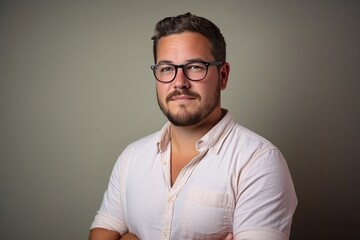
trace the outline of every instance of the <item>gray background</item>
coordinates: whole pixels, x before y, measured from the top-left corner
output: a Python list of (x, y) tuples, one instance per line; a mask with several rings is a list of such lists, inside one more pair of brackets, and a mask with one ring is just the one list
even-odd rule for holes
[(173, 1), (153, 0), (149, 1), (0, 1), (0, 160), (0, 238), (8, 240), (19, 239), (87, 239), (89, 226), (101, 201), (114, 162), (125, 146), (133, 140), (158, 130), (166, 120), (158, 109), (155, 97), (154, 80), (149, 67), (152, 62), (151, 40), (154, 24), (164, 17), (189, 11), (211, 19), (222, 29), (228, 44), (228, 60), (231, 65), (230, 83), (223, 95), (223, 106), (230, 110), (239, 123), (269, 139), (281, 149), (289, 164), (299, 199), (299, 206), (295, 215), (291, 239), (355, 239), (360, 211), (359, 183), (360, 61), (360, 1)]

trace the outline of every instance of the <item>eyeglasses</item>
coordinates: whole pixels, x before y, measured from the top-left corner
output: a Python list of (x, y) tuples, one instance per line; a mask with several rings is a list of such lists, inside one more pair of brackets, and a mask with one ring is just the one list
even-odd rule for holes
[(178, 68), (182, 68), (183, 72), (187, 79), (188, 79), (192, 81), (199, 81), (204, 79), (207, 75), (209, 66), (218, 66), (223, 64), (224, 63), (220, 61), (210, 62), (195, 61), (197, 62), (190, 62), (182, 65), (178, 65), (166, 63), (161, 63), (156, 65), (152, 65), (151, 68), (156, 79), (160, 82), (164, 83), (168, 83), (174, 80), (177, 74), (177, 72)]

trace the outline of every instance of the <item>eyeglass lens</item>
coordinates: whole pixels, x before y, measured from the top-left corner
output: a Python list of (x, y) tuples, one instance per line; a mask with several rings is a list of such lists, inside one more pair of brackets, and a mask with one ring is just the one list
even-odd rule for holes
[(191, 80), (196, 81), (201, 80), (205, 78), (207, 73), (207, 68), (208, 68), (206, 64), (201, 62), (194, 62), (192, 63), (188, 63), (184, 65), (183, 65), (161, 64), (157, 65), (154, 70), (155, 76), (159, 81), (166, 82), (172, 81), (176, 76), (178, 68), (182, 68), (183, 71), (186, 77)]

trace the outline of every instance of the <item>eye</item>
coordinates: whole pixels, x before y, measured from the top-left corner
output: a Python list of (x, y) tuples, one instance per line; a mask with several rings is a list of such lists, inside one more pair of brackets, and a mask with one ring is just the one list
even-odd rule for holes
[(196, 63), (190, 63), (186, 65), (186, 70), (189, 71), (194, 72), (198, 72), (205, 71), (206, 67), (204, 64), (199, 62), (200, 63), (194, 62)]
[(158, 67), (158, 71), (161, 73), (168, 73), (174, 71), (174, 67), (170, 65), (159, 65)]

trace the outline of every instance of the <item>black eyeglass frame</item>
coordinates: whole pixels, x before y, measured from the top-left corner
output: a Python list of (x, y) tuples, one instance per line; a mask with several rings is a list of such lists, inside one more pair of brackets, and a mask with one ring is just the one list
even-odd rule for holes
[[(191, 81), (200, 81), (207, 77), (208, 71), (209, 66), (219, 66), (225, 63), (221, 61), (208, 62), (200, 61), (194, 61), (188, 63), (179, 65), (167, 63), (164, 63), (153, 65), (150, 66), (157, 81), (164, 83), (168, 83), (173, 82), (177, 75), (178, 68), (182, 68), (183, 72), (187, 79), (188, 79)], [(203, 78), (195, 80), (192, 79), (187, 76), (185, 69), (185, 67), (191, 64), (195, 64), (193, 63), (201, 63), (205, 65), (206, 67), (206, 72)], [(161, 65), (169, 65), (175, 68), (175, 73), (173, 79), (172, 79), (168, 81), (163, 81), (157, 78), (156, 73), (156, 68)]]

